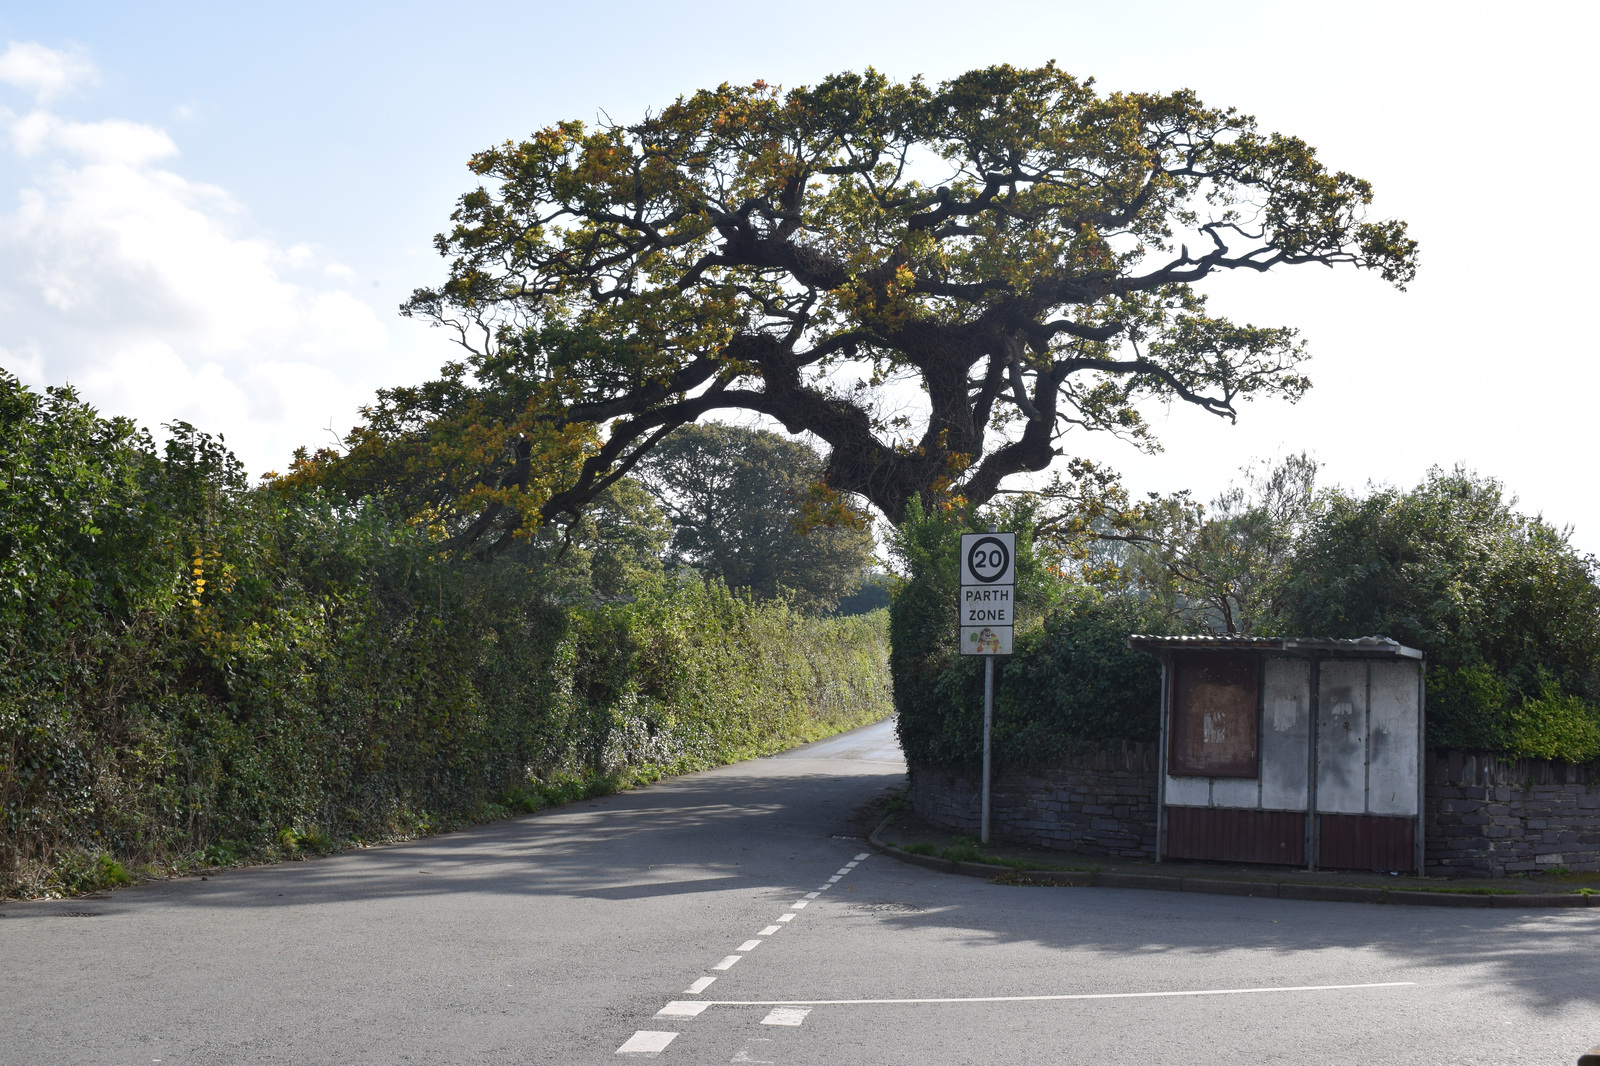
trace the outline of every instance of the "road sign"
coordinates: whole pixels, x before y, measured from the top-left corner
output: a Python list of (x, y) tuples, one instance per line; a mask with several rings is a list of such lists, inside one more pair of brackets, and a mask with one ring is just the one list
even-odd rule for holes
[(961, 538), (961, 584), (986, 586), (1015, 584), (1015, 533), (963, 534)]
[(960, 653), (985, 656), (983, 739), (983, 771), (980, 824), (980, 842), (987, 844), (990, 837), (993, 703), (995, 656), (1013, 654), (1015, 571), (1015, 534), (998, 532), (991, 527), (991, 533), (962, 534), (960, 546), (961, 587), (960, 614)]
[(1013, 608), (1014, 585), (997, 586), (964, 586), (961, 591), (961, 625), (968, 626), (990, 625), (1009, 626), (1014, 625)]
[(961, 650), (963, 654), (998, 655), (1009, 655), (1013, 653), (1013, 626), (962, 626), (961, 631)]
[(985, 655), (1011, 655), (1014, 622), (1015, 534), (1010, 532), (962, 534), (960, 549), (961, 580), (960, 619), (960, 650), (962, 654)]

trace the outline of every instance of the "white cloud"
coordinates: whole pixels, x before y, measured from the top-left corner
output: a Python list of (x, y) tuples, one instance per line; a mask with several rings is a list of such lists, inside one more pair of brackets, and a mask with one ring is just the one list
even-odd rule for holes
[(48, 101), (78, 85), (93, 84), (97, 79), (95, 67), (84, 57), (74, 52), (54, 50), (34, 42), (12, 41), (0, 56), (0, 82), (31, 93), (40, 102)]
[(49, 112), (36, 110), (19, 118), (1, 110), (0, 117), (8, 122), (13, 147), (18, 154), (26, 158), (53, 151), (91, 162), (122, 163), (135, 166), (178, 154), (177, 147), (165, 131), (141, 124), (115, 119), (89, 123), (67, 121)]
[(0, 203), (0, 364), (34, 384), (70, 382), (105, 412), (131, 415), (150, 427), (179, 418), (224, 436), (253, 472), (282, 467), (295, 444), (321, 443), (330, 420), (344, 429), (370, 394), (342, 380), (338, 368), (352, 358), (384, 351), (389, 340), (373, 309), (339, 287), (351, 272), (307, 244), (284, 246), (251, 231), (246, 211), (220, 188), (189, 181), (169, 165), (178, 148), (163, 129), (121, 120), (84, 123), (39, 109), (22, 116), (0, 111), (0, 141), (27, 170), (9, 212)]

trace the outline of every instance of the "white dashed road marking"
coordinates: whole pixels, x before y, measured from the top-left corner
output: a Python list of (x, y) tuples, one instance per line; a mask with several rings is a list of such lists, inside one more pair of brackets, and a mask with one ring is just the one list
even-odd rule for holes
[(654, 1017), (696, 1017), (711, 1005), (711, 1001), (670, 1001)]
[(664, 1050), (679, 1034), (672, 1032), (638, 1031), (617, 1049), (617, 1054), (658, 1053)]
[(865, 860), (869, 857), (870, 853), (862, 853), (855, 856), (855, 862), (860, 862)]
[[(758, 1003), (754, 1001), (670, 1001), (654, 1016), (658, 1018), (696, 1018), (711, 1006), (760, 1005), (774, 1008), (761, 1020), (764, 1025), (800, 1026), (814, 1004), (802, 1001), (777, 1001)], [(680, 1034), (672, 1032), (640, 1030), (617, 1049), (617, 1054), (659, 1054)], [(827, 883), (790, 905), (790, 911), (778, 917), (777, 923), (788, 923), (814, 899), (837, 883), (869, 855), (863, 852), (828, 879)], [(744, 941), (736, 950), (741, 953), (751, 951), (762, 943), (762, 939), (780, 931), (780, 924), (771, 924), (762, 929), (757, 937)], [(718, 978), (702, 976), (694, 981), (683, 994), (699, 995)], [(714, 971), (728, 971), (743, 958), (744, 954), (730, 954), (713, 966)], [(864, 1000), (860, 1001), (815, 1001), (821, 1003), (956, 1002), (963, 1002), (955, 1000), (931, 1000), (879, 1001)], [(1000, 997), (1017, 999), (1086, 998), (1115, 998), (1088, 996), (1067, 996), (1063, 997)], [(741, 1052), (736, 1061), (754, 1061)]]

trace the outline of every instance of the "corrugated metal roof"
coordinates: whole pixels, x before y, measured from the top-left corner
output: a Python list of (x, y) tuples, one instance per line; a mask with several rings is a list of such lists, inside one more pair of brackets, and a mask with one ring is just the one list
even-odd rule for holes
[(1423, 652), (1403, 645), (1389, 637), (1371, 636), (1350, 639), (1218, 636), (1171, 636), (1134, 634), (1129, 637), (1129, 646), (1145, 651), (1202, 650), (1253, 650), (1305, 656), (1328, 657), (1423, 659)]

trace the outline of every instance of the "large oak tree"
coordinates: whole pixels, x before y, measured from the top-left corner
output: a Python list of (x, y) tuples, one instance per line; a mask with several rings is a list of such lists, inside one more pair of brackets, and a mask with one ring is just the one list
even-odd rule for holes
[[(978, 69), (937, 85), (848, 72), (788, 92), (762, 83), (700, 91), (632, 124), (563, 123), (472, 157), (483, 184), (462, 197), (438, 249), (450, 262), (446, 281), (415, 293), (402, 311), (451, 328), (470, 354), (452, 381), (458, 410), (502, 408), (472, 390), (512, 394), (503, 449), (484, 448), (437, 493), (483, 504), (456, 519), (459, 536), (496, 539), (518, 526), (575, 514), (675, 428), (723, 411), (755, 411), (825, 446), (827, 488), (862, 497), (898, 523), (913, 497), (988, 502), (1010, 476), (1049, 468), (1073, 428), (1146, 436), (1136, 405), (1149, 396), (1183, 401), (1230, 420), (1244, 396), (1302, 394), (1304, 350), (1293, 329), (1238, 325), (1210, 314), (1196, 285), (1214, 274), (1312, 264), (1366, 268), (1401, 287), (1414, 275), (1416, 247), (1402, 222), (1368, 219), (1369, 183), (1325, 167), (1301, 139), (1261, 132), (1249, 116), (1203, 106), (1191, 92), (1106, 94), (1052, 66)], [(427, 389), (385, 393), (374, 420), (426, 436), (433, 409), (405, 409)], [(529, 472), (530, 439), (592, 442), (551, 480)], [(907, 383), (920, 387), (920, 403), (906, 404)]]

